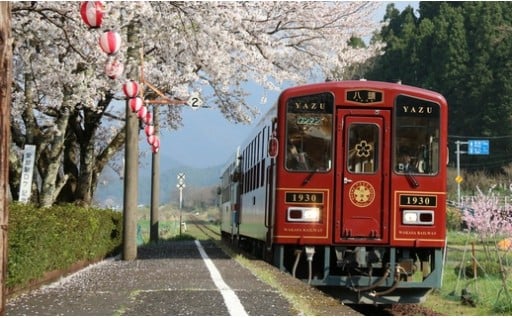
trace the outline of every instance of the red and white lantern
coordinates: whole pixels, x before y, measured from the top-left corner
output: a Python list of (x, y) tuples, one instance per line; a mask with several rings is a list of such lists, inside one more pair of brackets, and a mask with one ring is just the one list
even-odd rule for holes
[(130, 98), (130, 100), (128, 101), (130, 109), (133, 111), (131, 112), (138, 112), (143, 106), (143, 102), (142, 98), (138, 97), (134, 97), (136, 98)]
[(152, 150), (153, 153), (157, 153), (159, 151), (160, 145), (160, 140), (158, 136), (153, 136), (155, 137), (153, 143), (151, 144)]
[(115, 58), (108, 58), (106, 63), (105, 66), (105, 73), (109, 78), (114, 79), (115, 79), (122, 75), (122, 74), (124, 70), (124, 66), (122, 62)]
[(147, 112), (144, 118), (143, 119), (144, 123), (147, 125), (152, 125), (153, 117), (152, 113), (151, 112)]
[(147, 138), (147, 140), (148, 144), (149, 144), (153, 146), (157, 141), (158, 139), (158, 145), (159, 143), (159, 137), (155, 135), (149, 135)]
[(144, 106), (142, 106), (137, 113), (137, 117), (142, 120), (146, 117), (147, 112), (147, 108)]
[(152, 136), (150, 135), (154, 135), (154, 126), (152, 125), (146, 125), (144, 129), (145, 132), (147, 137)]
[(127, 98), (132, 98), (138, 95), (140, 86), (138, 82), (132, 80), (128, 80), (125, 84), (124, 83), (122, 88), (124, 93)]
[(118, 52), (120, 48), (121, 44), (121, 36), (117, 32), (109, 30), (107, 30), (100, 36), (99, 41), (100, 48), (104, 51), (103, 52), (109, 55), (112, 55)]
[(97, 28), (101, 27), (102, 22), (104, 14), (104, 4), (100, 1), (84, 1), (80, 6), (80, 14), (83, 21), (89, 28)]
[(152, 147), (152, 151), (153, 153), (157, 153), (159, 151), (160, 145), (160, 141), (158, 138), (153, 145), (150, 147)]

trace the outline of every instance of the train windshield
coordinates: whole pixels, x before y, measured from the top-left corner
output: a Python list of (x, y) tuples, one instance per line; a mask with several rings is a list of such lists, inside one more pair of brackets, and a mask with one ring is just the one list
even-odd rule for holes
[(439, 142), (440, 120), (440, 107), (437, 103), (407, 96), (401, 95), (396, 98), (395, 117), (395, 135), (394, 158), (394, 165), (396, 173), (429, 174), (437, 174), (439, 170)]
[(332, 165), (333, 113), (334, 96), (330, 93), (318, 94), (291, 98), (286, 102), (287, 116), (286, 127), (287, 149), (285, 160), (285, 166), (288, 171), (327, 171), (331, 169)]

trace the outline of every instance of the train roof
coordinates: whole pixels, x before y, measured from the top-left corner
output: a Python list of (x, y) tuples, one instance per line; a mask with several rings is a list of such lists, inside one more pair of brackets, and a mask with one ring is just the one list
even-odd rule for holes
[(302, 90), (306, 94), (314, 90), (330, 90), (338, 88), (342, 89), (353, 88), (361, 89), (364, 88), (397, 91), (399, 90), (404, 93), (417, 94), (423, 95), (427, 97), (443, 100), (445, 103), (445, 98), (438, 92), (422, 88), (399, 83), (386, 82), (380, 81), (358, 80), (345, 80), (343, 81), (333, 81), (309, 84), (291, 87), (283, 90), (280, 95), (281, 96), (289, 94), (300, 94)]

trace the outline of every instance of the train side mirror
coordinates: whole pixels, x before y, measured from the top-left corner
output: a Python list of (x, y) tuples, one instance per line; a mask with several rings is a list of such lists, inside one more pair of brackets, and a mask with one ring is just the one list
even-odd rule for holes
[(273, 159), (277, 157), (278, 153), (278, 147), (279, 145), (278, 140), (276, 137), (272, 137), (269, 141), (268, 146), (268, 155)]

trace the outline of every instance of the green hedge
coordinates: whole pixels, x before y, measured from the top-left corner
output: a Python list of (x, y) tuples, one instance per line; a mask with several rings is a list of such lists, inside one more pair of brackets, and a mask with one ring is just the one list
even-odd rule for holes
[(67, 269), (73, 264), (79, 261), (89, 261), (98, 260), (118, 252), (122, 242), (122, 213), (108, 209), (102, 209), (69, 205), (56, 206), (41, 209), (32, 205), (16, 204), (9, 205), (8, 262), (6, 284), (7, 289), (26, 287), (31, 281), (42, 278), (45, 273), (55, 270)]

